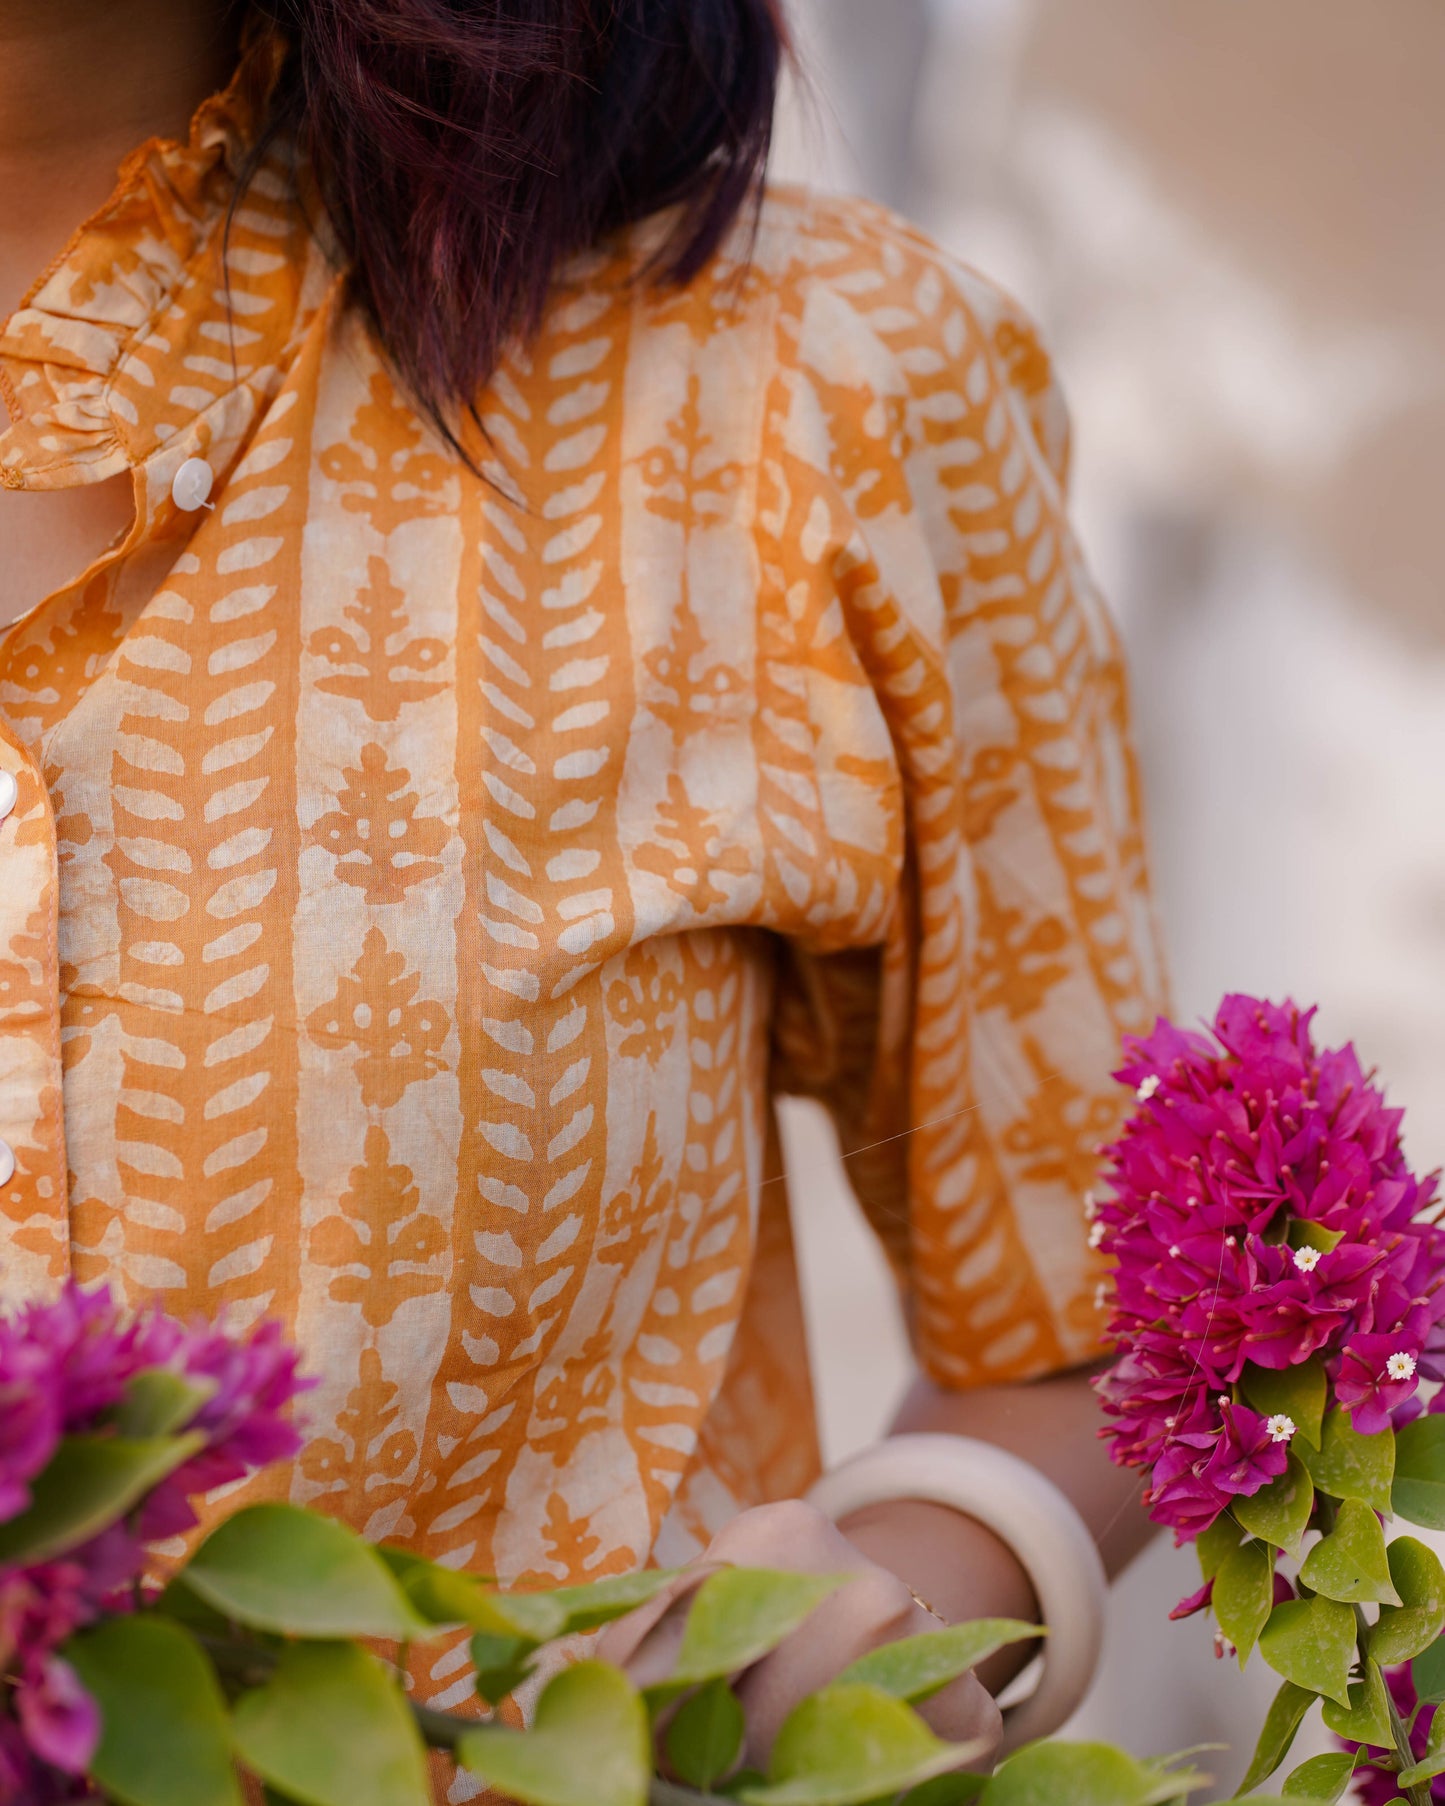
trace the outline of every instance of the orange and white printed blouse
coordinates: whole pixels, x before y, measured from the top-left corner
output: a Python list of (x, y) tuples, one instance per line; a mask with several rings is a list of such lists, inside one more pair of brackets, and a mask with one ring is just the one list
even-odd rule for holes
[[(427, 430), (393, 380), (273, 163), (263, 167), (224, 235), (250, 112), (238, 89), (203, 108), (188, 145), (150, 143), (0, 336), (0, 479), (24, 492), (132, 474), (136, 521), (122, 541), (0, 637), (0, 762), (17, 795), (0, 829), (0, 1138), (0, 1254), (8, 1297), (104, 1278), (173, 1311), (284, 1319), (319, 1378), (290, 1495), (446, 1561), (538, 1585), (683, 1554), (737, 1506), (804, 1489), (816, 1464), (802, 1326), (770, 1098), (803, 1091), (834, 1106), (860, 1197), (909, 1292), (920, 1359), (950, 1386), (1042, 1375), (1090, 1357), (1100, 1322), (1081, 1200), (1117, 1111), (1108, 1075), (1122, 1033), (1148, 1024), (1160, 994), (1118, 645), (1064, 522), (1065, 423), (1044, 353), (1012, 304), (884, 211), (783, 189), (768, 196), (759, 232), (679, 294), (639, 286), (648, 228), (575, 269), (534, 342), (505, 359), (481, 404), (490, 446), (480, 481)], [(213, 472), (212, 507), (182, 511), (171, 485), (189, 458)]]

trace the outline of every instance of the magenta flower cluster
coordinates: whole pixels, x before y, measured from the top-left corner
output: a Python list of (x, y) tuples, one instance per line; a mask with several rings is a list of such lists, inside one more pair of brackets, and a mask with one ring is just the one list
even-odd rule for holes
[(105, 1433), (130, 1381), (143, 1370), (166, 1368), (204, 1388), (206, 1395), (186, 1428), (204, 1434), (205, 1444), (147, 1497), (135, 1524), (116, 1524), (59, 1558), (27, 1566), (0, 1567), (0, 1672), (7, 1678), (0, 1700), (0, 1802), (34, 1802), (34, 1806), (87, 1797), (83, 1780), (100, 1730), (95, 1706), (58, 1650), (74, 1632), (106, 1612), (128, 1609), (132, 1587), (144, 1571), (144, 1543), (189, 1529), (196, 1521), (188, 1499), (296, 1452), (300, 1437), (283, 1412), (305, 1383), (297, 1375), (297, 1357), (271, 1322), (242, 1338), (207, 1323), (188, 1327), (155, 1311), (128, 1316), (104, 1290), (88, 1292), (70, 1284), (54, 1302), (32, 1304), (0, 1323), (0, 1522), (14, 1519), (30, 1507), (33, 1484), (67, 1435)]
[(1093, 1242), (1115, 1263), (1110, 1337), (1122, 1351), (1098, 1384), (1114, 1461), (1149, 1473), (1146, 1501), (1152, 1516), (1186, 1541), (1207, 1528), (1234, 1497), (1255, 1493), (1286, 1470), (1292, 1422), (1252, 1410), (1241, 1390), (1246, 1363), (1280, 1371), (1320, 1356), (1334, 1400), (1349, 1409), (1356, 1430), (1369, 1434), (1419, 1412), (1419, 1380), (1445, 1378), (1445, 1232), (1430, 1220), (1436, 1180), (1416, 1178), (1400, 1148), (1401, 1111), (1388, 1108), (1351, 1048), (1317, 1049), (1311, 1034), (1313, 1011), (1232, 995), (1220, 1005), (1211, 1036), (1160, 1022), (1149, 1037), (1129, 1040), (1119, 1078), (1137, 1093), (1138, 1109), (1105, 1156), (1110, 1195), (1091, 1205)]

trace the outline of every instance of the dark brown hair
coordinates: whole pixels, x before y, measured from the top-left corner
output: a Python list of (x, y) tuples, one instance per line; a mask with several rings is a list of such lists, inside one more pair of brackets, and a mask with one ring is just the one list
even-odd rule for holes
[(672, 206), (677, 213), (649, 274), (664, 282), (684, 283), (697, 273), (757, 192), (770, 142), (774, 99), (786, 42), (778, 0), (255, 0), (255, 10), (279, 26), (288, 49), (274, 97), (270, 134), (290, 135), (308, 165), (360, 303), (413, 398), (453, 442), (509, 340), (536, 328), (562, 262), (630, 222)]

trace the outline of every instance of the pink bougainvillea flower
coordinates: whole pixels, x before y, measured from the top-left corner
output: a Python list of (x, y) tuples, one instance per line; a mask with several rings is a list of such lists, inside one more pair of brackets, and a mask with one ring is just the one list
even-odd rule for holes
[(1135, 1092), (1137, 1107), (1117, 1141), (1105, 1151), (1108, 1192), (1092, 1205), (1092, 1240), (1113, 1263), (1114, 1310), (1108, 1329), (1121, 1354), (1097, 1383), (1114, 1461), (1147, 1472), (1147, 1507), (1183, 1541), (1200, 1533), (1234, 1498), (1255, 1492), (1286, 1470), (1290, 1433), (1282, 1416), (1265, 1420), (1246, 1403), (1251, 1368), (1282, 1372), (1317, 1356), (1336, 1397), (1362, 1433), (1402, 1423), (1422, 1408), (1415, 1396), (1421, 1378), (1445, 1379), (1445, 1232), (1431, 1219), (1437, 1181), (1415, 1177), (1400, 1143), (1401, 1111), (1389, 1108), (1351, 1047), (1320, 1049), (1312, 1033), (1314, 1011), (1233, 995), (1219, 1007), (1210, 1036), (1161, 1021), (1149, 1037), (1128, 1040), (1118, 1078)]
[(9, 1325), (0, 1328), (0, 1521), (8, 1520), (23, 1511), (30, 1502), (30, 1482), (52, 1457), (62, 1429), (58, 1388), (41, 1352), (9, 1332)]
[(1169, 1613), (1170, 1620), (1175, 1621), (1187, 1618), (1207, 1609), (1211, 1605), (1215, 1580), (1211, 1577), (1194, 1593), (1181, 1600)]
[(1220, 1403), (1221, 1433), (1213, 1442), (1202, 1476), (1227, 1498), (1253, 1495), (1285, 1472), (1288, 1459), (1287, 1442), (1273, 1435), (1266, 1419), (1248, 1408), (1223, 1399)]
[(17, 1693), (17, 1714), (27, 1742), (38, 1757), (68, 1775), (84, 1775), (99, 1741), (101, 1726), (99, 1710), (68, 1663), (54, 1655), (40, 1663), (34, 1683), (23, 1686)]
[(137, 1373), (161, 1367), (201, 1383), (202, 1397), (187, 1427), (204, 1435), (204, 1445), (143, 1502), (138, 1526), (118, 1522), (57, 1560), (0, 1570), (0, 1666), (6, 1698), (0, 1705), (0, 1805), (45, 1806), (90, 1797), (83, 1779), (100, 1731), (96, 1707), (58, 1651), (70, 1636), (105, 1612), (129, 1610), (133, 1584), (144, 1572), (144, 1542), (190, 1528), (196, 1521), (188, 1497), (240, 1478), (298, 1450), (300, 1439), (286, 1412), (307, 1384), (297, 1373), (297, 1356), (274, 1323), (264, 1323), (247, 1336), (205, 1323), (186, 1326), (153, 1310), (130, 1315), (103, 1290), (87, 1292), (71, 1284), (55, 1300), (31, 1304), (0, 1324), (0, 1522), (16, 1517), (30, 1505), (32, 1482), (53, 1455), (62, 1434), (111, 1434), (115, 1410)]
[(1418, 1389), (1419, 1350), (1406, 1333), (1390, 1334), (1363, 1334), (1355, 1336), (1343, 1351), (1334, 1390), (1340, 1403), (1350, 1408), (1355, 1428), (1366, 1435), (1390, 1427), (1398, 1410)]

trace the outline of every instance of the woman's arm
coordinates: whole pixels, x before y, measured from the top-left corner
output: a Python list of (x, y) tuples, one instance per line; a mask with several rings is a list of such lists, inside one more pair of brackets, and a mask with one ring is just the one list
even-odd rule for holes
[[(680, 1580), (676, 1589), (605, 1632), (599, 1653), (630, 1668), (641, 1685), (670, 1674), (684, 1627), (687, 1596), (711, 1564), (719, 1561), (820, 1573), (854, 1572), (856, 1577), (738, 1683), (749, 1717), (750, 1760), (765, 1764), (773, 1736), (789, 1709), (871, 1647), (938, 1627), (929, 1611), (951, 1622), (998, 1616), (1038, 1622), (1038, 1608), (1029, 1579), (1008, 1545), (982, 1524), (946, 1506), (906, 1498), (856, 1511), (835, 1527), (820, 1513), (795, 1501), (744, 1511), (720, 1532), (691, 1576)], [(1117, 1573), (1147, 1541), (1151, 1530), (1137, 1497), (1137, 1480), (1112, 1467), (1096, 1434), (1101, 1418), (1086, 1369), (1045, 1379), (959, 1393), (918, 1378), (894, 1423), (897, 1432), (945, 1432), (992, 1443), (1034, 1465), (1067, 1494), (1094, 1533), (1110, 1573)], [(1028, 1646), (1007, 1650), (927, 1702), (924, 1713), (944, 1736), (997, 1741), (1001, 1722), (991, 1699), (1029, 1658)]]
[[(995, 1444), (1036, 1466), (1071, 1499), (1097, 1539), (1109, 1575), (1118, 1574), (1154, 1533), (1138, 1499), (1138, 1480), (1112, 1465), (1099, 1438), (1100, 1414), (1087, 1368), (1037, 1381), (959, 1392), (947, 1391), (920, 1374), (909, 1392), (893, 1426), (895, 1432), (948, 1432)], [(943, 1505), (904, 1500), (862, 1509), (846, 1518), (839, 1527), (868, 1558), (893, 1572), (950, 1622), (993, 1616), (1036, 1619), (1038, 1608), (1028, 1576), (1008, 1546), (986, 1527)], [(981, 1679), (995, 1692), (1021, 1665), (1027, 1654), (1009, 1649), (979, 1670)]]

